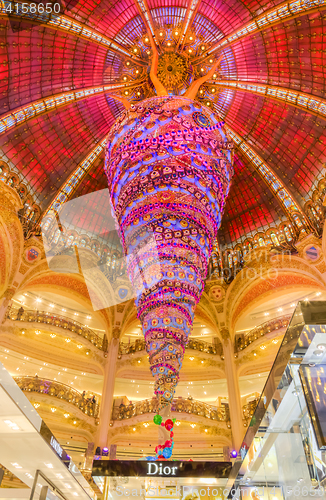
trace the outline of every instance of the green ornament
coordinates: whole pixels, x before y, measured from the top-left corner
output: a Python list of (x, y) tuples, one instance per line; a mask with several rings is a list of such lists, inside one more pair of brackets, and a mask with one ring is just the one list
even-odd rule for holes
[(174, 418), (172, 420), (174, 424), (176, 422), (176, 418)]
[(157, 414), (157, 415), (154, 416), (153, 420), (156, 425), (160, 425), (162, 421), (162, 416), (161, 416)]
[(249, 427), (251, 427), (255, 425), (256, 423), (256, 418), (257, 417), (253, 416), (249, 425)]

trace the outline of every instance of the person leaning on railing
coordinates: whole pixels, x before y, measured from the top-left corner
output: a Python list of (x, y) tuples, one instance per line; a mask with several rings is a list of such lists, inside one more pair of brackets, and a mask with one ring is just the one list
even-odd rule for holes
[(16, 320), (21, 320), (22, 315), (24, 314), (24, 310), (22, 306), (18, 309), (17, 314)]

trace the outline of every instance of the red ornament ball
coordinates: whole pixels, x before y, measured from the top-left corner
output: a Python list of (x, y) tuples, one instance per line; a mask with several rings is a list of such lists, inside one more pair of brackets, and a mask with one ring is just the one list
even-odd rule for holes
[(169, 431), (173, 428), (173, 423), (171, 419), (167, 419), (169, 420), (166, 420), (165, 424), (165, 428)]

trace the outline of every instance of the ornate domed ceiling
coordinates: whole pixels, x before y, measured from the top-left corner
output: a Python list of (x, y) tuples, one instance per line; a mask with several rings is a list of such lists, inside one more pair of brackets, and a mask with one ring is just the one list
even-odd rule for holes
[(222, 248), (245, 243), (246, 238), (282, 228), (286, 222), (292, 234), (306, 226), (312, 227), (314, 220), (307, 208), (324, 171), (325, 151), (326, 100), (325, 95), (326, 42), (323, 36), (326, 16), (326, 1), (301, 0), (288, 2), (193, 0), (189, 3), (184, 0), (124, 0), (72, 1), (66, 5), (62, 1), (60, 14), (34, 12), (30, 5), (25, 13), (21, 2), (13, 4), (5, 0), (1, 16), (1, 98), (0, 135), (2, 160), (25, 181), (43, 212), (70, 198), (107, 188), (103, 167), (105, 139), (112, 125), (124, 108), (124, 100), (135, 102), (156, 94), (149, 76), (151, 49), (148, 33), (153, 35), (159, 51), (158, 76), (170, 93), (181, 94), (194, 79), (207, 74), (218, 58), (222, 57), (220, 65), (211, 78), (200, 87), (196, 98), (220, 114), (226, 124), (226, 130), (236, 145), (234, 167), (235, 173), (219, 233), (219, 243)]

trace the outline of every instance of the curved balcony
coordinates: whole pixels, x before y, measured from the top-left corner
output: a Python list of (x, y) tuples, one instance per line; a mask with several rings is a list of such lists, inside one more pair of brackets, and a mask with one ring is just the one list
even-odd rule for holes
[(3, 479), (1, 485), (2, 487), (11, 488), (26, 488), (26, 485), (17, 477), (10, 471), (0, 464), (0, 468), (4, 471)]
[(70, 403), (77, 407), (86, 415), (98, 418), (99, 414), (99, 403), (93, 403), (83, 397), (81, 393), (67, 385), (55, 381), (42, 379), (35, 377), (27, 377), (14, 377), (15, 381), (22, 391), (29, 392), (33, 392), (43, 394), (61, 399)]
[[(229, 413), (229, 409), (227, 404), (220, 407), (213, 406), (206, 403), (190, 399), (178, 398), (173, 400), (172, 405), (172, 412), (179, 413), (187, 413), (222, 422), (227, 422), (230, 420)], [(113, 407), (112, 420), (118, 420), (129, 419), (136, 416), (148, 413), (157, 413), (158, 409), (158, 401), (154, 397), (153, 399), (143, 400), (126, 406), (122, 404), (118, 407)]]
[(236, 353), (243, 350), (256, 340), (261, 337), (273, 331), (287, 327), (291, 318), (291, 315), (288, 315), (273, 319), (272, 319), (262, 324), (245, 334), (238, 336), (235, 342), (234, 349)]
[(242, 417), (246, 422), (248, 426), (249, 422), (250, 421), (258, 403), (259, 399), (255, 399), (246, 404), (242, 407)]
[(84, 326), (76, 321), (74, 321), (69, 318), (59, 315), (52, 314), (47, 312), (43, 312), (30, 310), (24, 310), (21, 314), (17, 308), (10, 308), (7, 314), (7, 318), (14, 321), (41, 323), (54, 326), (74, 332), (86, 339), (99, 349), (106, 352), (108, 348), (108, 342), (106, 336), (102, 338), (89, 328)]
[[(221, 356), (223, 351), (221, 344), (215, 345), (209, 343), (201, 340), (193, 339), (189, 339), (187, 346), (186, 344), (186, 349), (191, 349), (196, 350), (210, 354), (217, 355)], [(120, 342), (119, 347), (119, 358), (123, 355), (130, 354), (137, 352), (142, 351), (146, 349), (146, 345), (145, 340), (139, 339), (134, 342), (129, 344)]]

